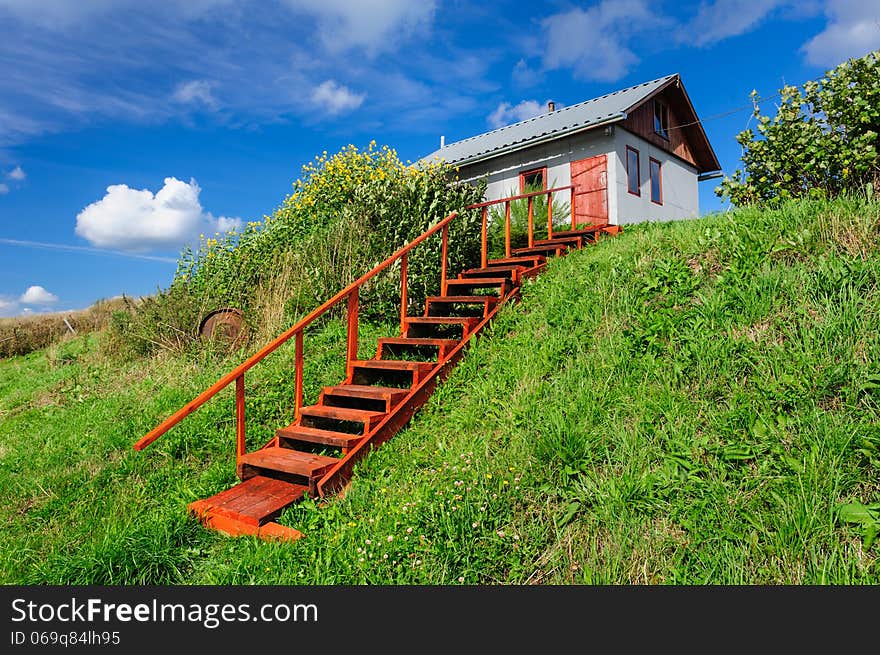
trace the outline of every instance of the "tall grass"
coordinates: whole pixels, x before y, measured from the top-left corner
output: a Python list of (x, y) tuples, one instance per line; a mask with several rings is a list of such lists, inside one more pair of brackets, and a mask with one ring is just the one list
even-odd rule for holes
[[(73, 583), (488, 584), (644, 583), (697, 584), (877, 584), (880, 580), (877, 534), (880, 487), (880, 205), (855, 199), (787, 204), (773, 211), (744, 210), (691, 221), (630, 226), (621, 235), (551, 262), (546, 273), (524, 286), (520, 304), (506, 306), (408, 428), (362, 462), (345, 497), (290, 507), (279, 520), (306, 532), (306, 538), (290, 545), (222, 538), (185, 516), (185, 503), (216, 493), (234, 482), (232, 397), (217, 398), (142, 454), (130, 451), (130, 444), (237, 361), (194, 355), (156, 358), (119, 366), (99, 357), (96, 337), (76, 339), (47, 351), (0, 362), (0, 490), (4, 496), (0, 578), (5, 582)], [(249, 442), (255, 445), (290, 418), (292, 381), (289, 349), (281, 349), (248, 377)], [(331, 321), (306, 337), (308, 397), (314, 399), (321, 384), (340, 380), (344, 325)], [(364, 335), (364, 353), (373, 348), (380, 329)]]

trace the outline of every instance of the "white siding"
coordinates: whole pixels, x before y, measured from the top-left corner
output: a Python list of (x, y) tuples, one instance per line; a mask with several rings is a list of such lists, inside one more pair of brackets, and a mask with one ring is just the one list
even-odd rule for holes
[[(547, 166), (547, 188), (554, 186), (566, 186), (570, 184), (570, 162), (600, 154), (612, 152), (614, 145), (614, 137), (605, 134), (604, 127), (592, 131), (576, 134), (507, 154), (488, 160), (462, 167), (459, 174), (462, 180), (473, 182), (488, 175), (487, 200), (494, 200), (519, 194), (519, 174), (524, 171)], [(610, 190), (612, 184), (611, 163), (609, 156), (608, 186)], [(609, 194), (609, 216), (613, 209), (612, 194)], [(560, 194), (557, 199), (568, 202), (569, 198)]]
[[(622, 129), (615, 129), (614, 152), (609, 158), (609, 207), (613, 196), (616, 202), (616, 223), (621, 224), (642, 222), (646, 220), (661, 221), (695, 217), (699, 214), (699, 198), (696, 168), (634, 134)], [(626, 145), (639, 151), (640, 196), (629, 193), (626, 158)], [(651, 194), (649, 162), (650, 157), (661, 162), (662, 192), (662, 206), (651, 201)], [(612, 185), (611, 167), (617, 172)]]
[[(646, 220), (663, 221), (697, 216), (699, 212), (699, 200), (696, 168), (628, 131), (615, 127), (610, 134), (603, 128), (569, 136), (490, 159), (461, 167), (459, 174), (462, 180), (472, 182), (484, 177), (488, 180), (486, 199), (493, 200), (519, 194), (519, 174), (524, 171), (547, 166), (547, 187), (570, 185), (570, 162), (602, 154), (608, 154), (607, 173), (609, 222), (613, 224), (635, 223)], [(640, 152), (640, 197), (630, 194), (627, 189), (626, 150), (628, 144)], [(662, 172), (663, 205), (652, 203), (650, 197), (649, 160), (650, 156), (661, 162)], [(567, 196), (558, 200), (569, 200)]]

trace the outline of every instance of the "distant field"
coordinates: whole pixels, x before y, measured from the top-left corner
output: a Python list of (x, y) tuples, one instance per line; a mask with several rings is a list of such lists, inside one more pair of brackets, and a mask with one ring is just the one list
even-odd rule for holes
[(9, 318), (0, 318), (0, 358), (26, 354), (45, 347), (64, 338), (101, 329), (106, 326), (112, 312), (124, 309), (135, 301), (123, 298), (99, 301), (87, 309), (64, 312), (45, 313)]
[[(0, 360), (0, 545), (0, 581), (5, 583), (184, 584), (593, 584), (878, 584), (880, 575), (880, 332), (880, 204), (843, 200), (793, 203), (771, 211), (744, 210), (697, 220), (629, 227), (618, 237), (552, 262), (546, 273), (523, 288), (521, 304), (507, 306), (409, 426), (362, 463), (346, 496), (320, 507), (310, 502), (288, 509), (279, 521), (305, 531), (305, 540), (284, 544), (220, 537), (186, 515), (186, 503), (221, 491), (234, 481), (234, 415), (231, 393), (222, 394), (141, 454), (131, 450), (132, 442), (242, 359), (206, 354), (117, 362), (100, 354), (101, 332), (71, 339), (28, 355)], [(292, 353), (281, 349), (248, 377), (249, 440), (255, 446), (292, 416)], [(340, 378), (345, 326), (332, 321), (306, 338), (308, 396)], [(362, 348), (365, 354), (384, 328), (364, 329)]]

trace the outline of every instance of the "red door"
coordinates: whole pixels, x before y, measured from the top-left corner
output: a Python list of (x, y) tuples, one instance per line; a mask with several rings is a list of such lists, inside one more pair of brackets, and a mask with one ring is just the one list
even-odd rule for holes
[(607, 156), (603, 154), (571, 162), (571, 183), (574, 187), (575, 220), (577, 225), (588, 224), (608, 224), (607, 177)]

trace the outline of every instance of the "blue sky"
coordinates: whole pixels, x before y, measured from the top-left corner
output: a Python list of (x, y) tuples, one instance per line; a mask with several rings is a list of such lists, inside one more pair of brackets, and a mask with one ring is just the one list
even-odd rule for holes
[[(441, 133), (448, 143), (539, 112), (550, 98), (562, 106), (675, 72), (680, 73), (726, 174), (737, 168), (740, 152), (733, 136), (751, 123), (749, 92), (771, 97), (783, 83), (801, 84), (846, 59), (880, 47), (880, 0), (708, 0), (697, 2), (606, 0), (598, 2), (520, 2), (284, 0), (0, 0), (0, 297), (0, 316), (81, 308), (103, 297), (149, 294), (171, 282), (179, 249), (203, 233), (260, 218), (280, 204), (303, 165), (321, 151), (376, 141), (396, 148), (403, 159), (415, 160), (437, 148)], [(722, 208), (711, 181), (701, 184), (701, 210)]]

